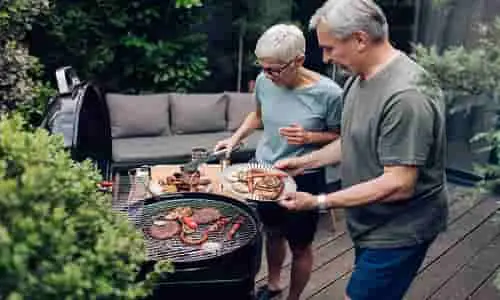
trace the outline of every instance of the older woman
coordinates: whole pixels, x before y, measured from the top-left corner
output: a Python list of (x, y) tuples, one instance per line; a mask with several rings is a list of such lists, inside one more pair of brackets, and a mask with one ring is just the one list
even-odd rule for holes
[[(301, 30), (293, 25), (278, 24), (268, 29), (258, 40), (255, 51), (262, 73), (256, 78), (255, 93), (257, 104), (255, 112), (250, 113), (237, 131), (229, 139), (218, 142), (216, 149), (232, 147), (251, 134), (254, 130), (263, 126), (264, 132), (256, 151), (256, 161), (271, 164), (283, 158), (300, 156), (315, 150), (337, 138), (340, 125), (341, 102), (340, 104), (341, 88), (330, 79), (303, 67), (305, 56), (305, 39)], [(289, 245), (292, 253), (292, 264), (290, 288), (288, 300), (298, 299), (309, 279), (312, 266), (312, 251), (311, 246), (317, 226), (318, 212), (289, 212), (278, 205), (274, 206), (257, 207), (266, 231), (266, 252), (269, 273), (268, 284), (257, 292), (257, 299), (268, 299), (280, 293), (280, 272), (286, 253), (286, 241)], [(295, 178), (299, 190), (315, 194), (323, 192), (325, 185), (324, 169), (315, 169)]]

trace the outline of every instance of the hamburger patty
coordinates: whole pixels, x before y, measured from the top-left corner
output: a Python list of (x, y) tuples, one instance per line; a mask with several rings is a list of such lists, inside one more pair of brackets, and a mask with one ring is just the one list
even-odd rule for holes
[(202, 208), (194, 211), (192, 218), (193, 221), (198, 224), (206, 224), (214, 222), (220, 218), (222, 216), (219, 210), (215, 208)]
[(158, 221), (155, 221), (153, 225), (149, 228), (149, 234), (152, 238), (160, 240), (163, 240), (171, 238), (175, 236), (179, 233), (181, 228), (178, 222), (169, 220), (162, 220)]

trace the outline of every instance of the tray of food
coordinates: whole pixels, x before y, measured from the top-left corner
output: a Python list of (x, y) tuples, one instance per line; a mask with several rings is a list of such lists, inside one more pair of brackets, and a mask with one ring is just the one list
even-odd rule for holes
[(157, 196), (163, 194), (167, 193), (186, 192), (210, 192), (212, 187), (211, 180), (207, 177), (202, 177), (199, 171), (192, 172), (174, 172), (170, 175), (166, 176), (161, 176), (157, 178), (152, 178), (149, 184), (149, 189), (152, 194)]
[(261, 201), (276, 201), (281, 199), (287, 193), (294, 192), (298, 189), (293, 178), (286, 173), (270, 165), (258, 163), (249, 163), (247, 164), (236, 164), (228, 167), (220, 174), (224, 189), (248, 200)]

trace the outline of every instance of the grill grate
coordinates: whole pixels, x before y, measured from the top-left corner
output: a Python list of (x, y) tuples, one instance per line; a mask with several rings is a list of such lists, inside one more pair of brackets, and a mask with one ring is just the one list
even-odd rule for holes
[[(144, 205), (142, 199), (149, 196), (141, 187), (136, 186), (140, 184), (133, 184), (134, 180), (126, 176), (121, 176), (114, 182), (118, 187), (113, 198), (113, 209), (119, 213), (123, 214), (143, 232), (144, 236), (147, 254), (148, 259), (158, 261), (158, 260), (169, 259), (175, 262), (193, 262), (218, 257), (232, 252), (246, 245), (253, 240), (258, 232), (258, 226), (255, 219), (241, 208), (228, 202), (208, 199), (189, 198), (189, 193), (186, 193), (186, 198), (180, 199), (163, 200), (152, 204)], [(158, 240), (151, 238), (148, 234), (146, 229), (152, 224), (153, 216), (177, 207), (188, 206), (193, 209), (206, 208), (215, 208), (219, 210), (224, 217), (228, 217), (233, 219), (238, 216), (243, 216), (245, 220), (231, 240), (227, 240), (226, 236), (233, 223), (232, 221), (219, 231), (209, 233), (207, 242), (217, 242), (221, 244), (220, 250), (216, 252), (207, 252), (199, 245), (193, 246), (183, 244), (178, 235), (168, 240)], [(197, 232), (192, 234), (192, 238), (198, 238), (211, 224), (206, 225), (199, 225)]]

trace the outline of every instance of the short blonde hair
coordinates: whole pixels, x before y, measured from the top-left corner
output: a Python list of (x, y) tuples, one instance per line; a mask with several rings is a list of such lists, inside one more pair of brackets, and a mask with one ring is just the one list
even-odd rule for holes
[(277, 24), (267, 29), (258, 40), (255, 49), (255, 54), (258, 59), (268, 58), (277, 60), (281, 62), (287, 62), (297, 57), (305, 54), (306, 46), (304, 34), (301, 29), (294, 25), (286, 24)]

